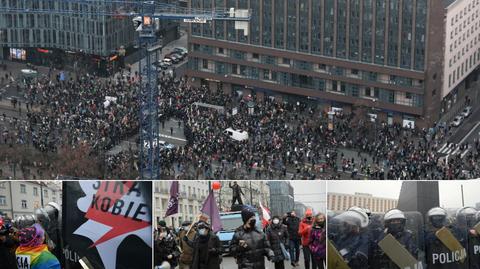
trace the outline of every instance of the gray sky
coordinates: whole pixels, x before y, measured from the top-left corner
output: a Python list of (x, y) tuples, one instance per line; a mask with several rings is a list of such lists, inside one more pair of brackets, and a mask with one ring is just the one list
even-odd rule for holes
[[(400, 181), (338, 181), (332, 182), (328, 182), (328, 192), (332, 192), (353, 194), (356, 192), (368, 193), (378, 197), (398, 199), (402, 182)], [(480, 181), (474, 180), (469, 181), (439, 181), (440, 202), (440, 206), (447, 208), (457, 208), (462, 207), (461, 190), (461, 185), (463, 185), (465, 202), (465, 206), (475, 206), (476, 203), (480, 202), (480, 195), (478, 195), (478, 191), (480, 188)]]
[(290, 181), (290, 183), (294, 189), (294, 195), (295, 200), (303, 203), (307, 206), (313, 208), (315, 212), (326, 212), (326, 181), (304, 181), (296, 180), (294, 181)]

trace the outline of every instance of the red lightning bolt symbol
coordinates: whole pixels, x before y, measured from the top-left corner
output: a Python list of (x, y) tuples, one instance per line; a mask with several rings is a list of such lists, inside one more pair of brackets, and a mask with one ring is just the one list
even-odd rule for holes
[[(138, 221), (131, 218), (120, 215), (115, 215), (111, 214), (110, 209), (106, 212), (99, 210), (94, 207), (90, 207), (85, 216), (87, 218), (103, 224), (112, 228), (99, 239), (90, 246), (90, 248), (112, 239), (120, 235), (147, 227), (152, 224), (145, 221)], [(115, 184), (109, 184), (105, 181), (102, 181), (96, 195), (100, 197), (109, 197), (113, 202), (123, 197), (132, 187), (134, 183), (133, 181), (123, 182), (125, 190), (124, 194), (118, 191), (116, 192), (113, 191)], [(107, 187), (104, 185), (108, 184)]]

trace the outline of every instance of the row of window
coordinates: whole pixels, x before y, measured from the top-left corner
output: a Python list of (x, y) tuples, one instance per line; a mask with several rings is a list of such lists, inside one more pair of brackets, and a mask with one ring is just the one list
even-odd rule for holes
[[(210, 55), (214, 55), (259, 63), (286, 67), (290, 67), (301, 70), (312, 71), (339, 76), (343, 76), (387, 84), (404, 86), (409, 87), (424, 88), (423, 80), (417, 80), (406, 77), (385, 74), (354, 69), (349, 69), (336, 66), (321, 64), (298, 60), (294, 60), (286, 57), (278, 57), (267, 55), (261, 55), (257, 53), (249, 53), (237, 50), (220, 48), (216, 48), (207, 45), (193, 44), (193, 51), (204, 53)], [(206, 69), (210, 68), (207, 60), (203, 60), (202, 64), (202, 68)], [(219, 72), (225, 72), (220, 66)]]
[[(192, 35), (245, 43), (345, 59), (424, 71), (426, 32), (426, 21), (427, 7), (426, 0), (391, 0), (390, 5), (386, 5), (386, 1), (379, 1), (367, 0), (362, 1), (328, 0), (312, 1), (310, 5), (308, 0), (287, 0), (285, 6), (285, 1), (265, 0), (243, 0), (238, 2), (238, 7), (247, 6), (252, 10), (252, 18), (248, 35), (240, 30), (235, 30), (232, 22), (217, 21), (201, 25), (197, 24), (192, 24)], [(236, 7), (236, 1), (218, 1), (192, 0), (192, 6), (197, 8), (204, 7), (212, 7), (223, 8)], [(309, 24), (308, 17), (312, 18)], [(259, 14), (261, 9), (264, 14)]]
[(462, 78), (467, 74), (470, 73), (471, 69), (475, 67), (476, 66), (478, 61), (480, 61), (480, 48), (477, 53), (477, 51), (469, 57), (465, 59), (465, 61), (454, 70), (450, 75), (449, 73), (449, 78), (448, 87), (450, 87), (454, 85)]
[(390, 90), (378, 88), (372, 88), (354, 84), (339, 81), (323, 79), (309, 76), (271, 70), (263, 68), (259, 68), (243, 65), (209, 61), (205, 59), (200, 60), (194, 56), (189, 59), (189, 68), (193, 70), (197, 70), (219, 74), (256, 80), (261, 80), (266, 82), (321, 91), (326, 91), (353, 97), (368, 98), (378, 99), (378, 100), (389, 103), (415, 107), (423, 107), (423, 96), (421, 95)]
[[(463, 33), (463, 35), (458, 37), (458, 39), (454, 40), (453, 43), (450, 44), (450, 52), (452, 52), (457, 49), (457, 47), (461, 46), (464, 43), (462, 42), (469, 39), (472, 34), (472, 37), (477, 30), (478, 30), (480, 23), (480, 21), (478, 21), (472, 25), (470, 29)], [(472, 41), (470, 41), (470, 45), (473, 45)], [(475, 40), (477, 39), (477, 35), (475, 35)], [(469, 44), (467, 41), (467, 48)], [(448, 43), (450, 41), (447, 41), (447, 45)]]
[(479, 0), (470, 0), (470, 2), (467, 7), (466, 5), (464, 8), (465, 9), (459, 10), (461, 11), (454, 16), (456, 17), (452, 17), (451, 20), (451, 26), (452, 26), (460, 20), (460, 21), (462, 20), (464, 15), (467, 16), (467, 12), (469, 12), (473, 9), (479, 4)]
[[(27, 194), (27, 185), (25, 184), (20, 184), (20, 193), (23, 194)], [(32, 190), (32, 194), (35, 196), (39, 196), (39, 187), (34, 186)], [(6, 189), (6, 183), (4, 182), (0, 182), (0, 189)], [(44, 197), (47, 197), (47, 199), (49, 195), (49, 191), (48, 189), (44, 189), (43, 191), (44, 193)], [(57, 195), (55, 190), (51, 190), (53, 196)]]
[[(0, 195), (0, 206), (4, 206), (3, 207), (7, 206), (7, 200), (6, 196), (4, 196)], [(21, 200), (21, 208), (24, 209), (29, 209), (27, 200)], [(38, 202), (34, 202), (33, 208), (38, 208), (40, 206)], [(52, 197), (52, 201), (54, 202), (58, 202), (56, 200), (56, 197)]]

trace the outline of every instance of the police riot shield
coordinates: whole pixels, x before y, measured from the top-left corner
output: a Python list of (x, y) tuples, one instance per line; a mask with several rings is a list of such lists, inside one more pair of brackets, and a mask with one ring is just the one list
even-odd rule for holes
[(432, 269), (464, 269), (469, 268), (467, 249), (467, 240), (466, 233), (461, 230), (463, 229), (459, 227), (454, 213), (447, 216), (426, 216), (427, 225), (426, 223), (425, 242), (426, 258), (427, 268)]
[[(329, 253), (336, 253), (336, 259), (329, 259), (329, 264), (328, 268), (345, 268), (340, 265), (345, 263), (350, 268), (354, 269), (367, 268), (368, 266), (368, 248), (369, 244), (368, 235), (368, 225), (369, 221), (368, 217), (364, 212), (352, 211), (346, 211), (330, 219), (328, 230), (331, 241)], [(340, 260), (344, 262), (333, 264), (334, 260)]]
[(471, 207), (465, 207), (457, 210), (455, 217), (455, 221), (452, 228), (458, 236), (467, 241), (463, 244), (465, 244), (467, 249), (467, 257), (469, 265), (469, 268), (473, 268), (476, 269), (480, 268), (480, 239), (479, 235), (475, 229), (475, 227), (477, 224), (477, 210)]
[[(369, 227), (369, 232), (372, 236), (376, 234), (376, 238), (371, 236), (370, 252), (371, 256), (369, 258), (370, 264), (370, 268), (379, 269), (395, 269), (400, 268), (404, 269), (423, 268), (425, 264), (422, 256), (424, 252), (422, 246), (424, 241), (418, 237), (423, 235), (423, 224), (422, 215), (418, 212), (402, 212), (397, 209), (398, 215), (392, 219), (382, 217), (381, 219), (377, 216), (373, 215), (371, 219), (371, 224)], [(380, 219), (381, 227), (377, 227)]]

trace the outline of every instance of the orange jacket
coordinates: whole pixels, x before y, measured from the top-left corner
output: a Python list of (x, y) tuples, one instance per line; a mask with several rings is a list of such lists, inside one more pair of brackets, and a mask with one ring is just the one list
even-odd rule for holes
[(308, 222), (305, 217), (301, 222), (299, 226), (299, 230), (298, 232), (301, 237), (301, 240), (302, 246), (307, 246), (309, 245), (309, 241), (313, 220), (309, 222)]

